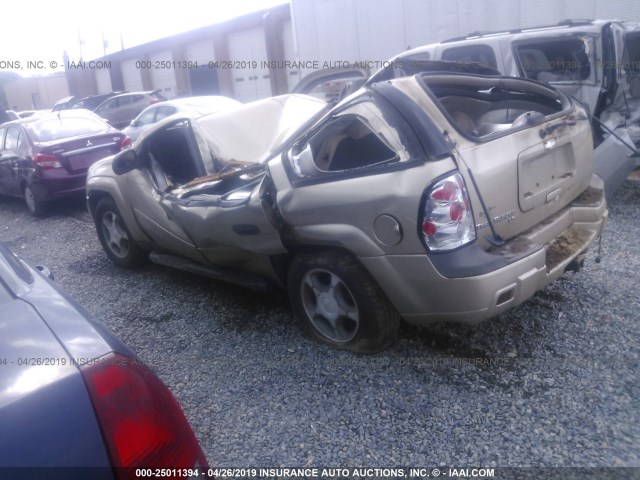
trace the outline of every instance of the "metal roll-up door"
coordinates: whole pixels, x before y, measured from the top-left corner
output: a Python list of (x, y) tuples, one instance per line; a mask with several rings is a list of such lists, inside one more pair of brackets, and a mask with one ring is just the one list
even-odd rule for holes
[(263, 27), (259, 27), (230, 34), (228, 38), (230, 61), (224, 65), (231, 69), (233, 84), (236, 98), (244, 103), (272, 96), (269, 71), (266, 67), (267, 52)]
[(132, 92), (135, 91), (143, 91), (143, 86), (140, 67), (139, 69), (136, 63), (137, 59), (122, 61), (121, 68), (123, 79), (124, 86), (125, 90)]
[(152, 87), (155, 90), (160, 90), (160, 93), (168, 99), (176, 98), (177, 94), (177, 85), (172, 53), (170, 50), (166, 50), (150, 55), (149, 59), (152, 67), (150, 70)]

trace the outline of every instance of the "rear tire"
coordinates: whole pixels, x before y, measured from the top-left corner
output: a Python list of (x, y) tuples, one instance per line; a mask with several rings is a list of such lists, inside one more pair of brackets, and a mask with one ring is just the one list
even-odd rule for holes
[(46, 203), (37, 199), (32, 190), (29, 186), (26, 186), (24, 190), (24, 196), (26, 205), (30, 214), (36, 217), (43, 216), (46, 212)]
[(315, 338), (336, 348), (359, 353), (376, 353), (388, 347), (395, 341), (399, 328), (400, 316), (371, 276), (351, 255), (337, 251), (327, 251), (316, 254), (300, 255), (293, 260), (289, 270), (288, 281), (288, 288), (294, 315), (301, 320), (307, 331)]
[(140, 266), (146, 262), (148, 253), (137, 244), (129, 232), (115, 203), (111, 197), (105, 197), (99, 201), (95, 208), (94, 219), (99, 240), (106, 254), (117, 266), (125, 268), (135, 268)]

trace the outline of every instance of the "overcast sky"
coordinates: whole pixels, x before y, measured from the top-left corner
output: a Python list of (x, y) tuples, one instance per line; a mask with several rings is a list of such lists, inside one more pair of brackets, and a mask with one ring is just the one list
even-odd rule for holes
[(0, 69), (11, 70), (7, 62), (19, 61), (23, 71), (17, 72), (25, 75), (29, 74), (24, 69), (27, 61), (42, 61), (46, 66), (54, 62), (62, 63), (63, 51), (67, 51), (71, 59), (79, 59), (81, 43), (83, 59), (88, 60), (104, 55), (103, 36), (106, 42), (106, 54), (121, 50), (121, 38), (125, 48), (216, 23), (279, 4), (288, 3), (288, 0), (181, 0), (170, 2), (139, 0), (108, 0), (104, 2), (93, 2), (85, 0), (18, 0), (4, 6), (2, 25), (0, 29)]

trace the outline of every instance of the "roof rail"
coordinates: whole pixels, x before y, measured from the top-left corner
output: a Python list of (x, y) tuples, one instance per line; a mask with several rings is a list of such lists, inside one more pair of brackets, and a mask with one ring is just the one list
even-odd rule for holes
[(465, 36), (456, 37), (444, 40), (441, 44), (454, 42), (476, 38), (499, 35), (516, 34), (527, 31), (556, 28), (557, 27), (571, 27), (589, 25), (593, 25), (593, 20), (585, 19), (567, 19), (556, 23), (558, 24), (522, 28), (500, 31), (474, 31)]

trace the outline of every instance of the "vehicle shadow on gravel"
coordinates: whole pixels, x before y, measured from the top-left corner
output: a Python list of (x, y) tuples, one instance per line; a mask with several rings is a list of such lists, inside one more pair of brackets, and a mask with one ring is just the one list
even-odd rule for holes
[(48, 202), (46, 212), (42, 217), (35, 217), (31, 216), (23, 199), (15, 197), (4, 196), (0, 196), (0, 210), (19, 216), (30, 218), (36, 221), (54, 217), (72, 217), (77, 218), (82, 216), (86, 216), (86, 220), (90, 221), (90, 216), (87, 211), (85, 195), (75, 195), (77, 196), (68, 197)]
[(550, 288), (546, 288), (521, 305), (505, 313), (476, 324), (464, 324), (449, 322), (440, 322), (418, 327), (402, 321), (398, 342), (401, 353), (414, 353), (433, 356), (475, 359), (483, 359), (546, 355), (548, 351), (544, 348), (549, 342), (550, 326), (557, 320), (564, 297), (561, 293)]

